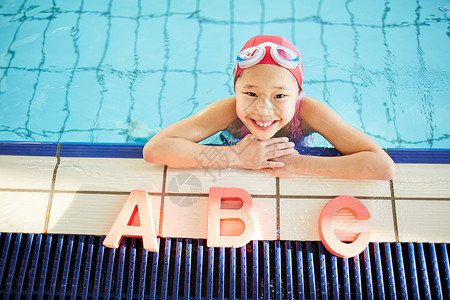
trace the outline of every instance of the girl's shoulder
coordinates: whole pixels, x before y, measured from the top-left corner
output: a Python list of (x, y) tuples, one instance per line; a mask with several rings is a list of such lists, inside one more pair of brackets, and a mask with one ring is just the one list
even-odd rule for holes
[(237, 116), (236, 111), (236, 97), (230, 97), (225, 99), (220, 100), (208, 105), (195, 115), (195, 117), (200, 118), (211, 125), (213, 125), (221, 127), (220, 131), (228, 126), (235, 120)]
[(316, 132), (312, 126), (310, 124), (309, 118), (313, 116), (310, 115), (313, 109), (314, 105), (315, 107), (319, 101), (311, 97), (302, 94), (300, 103), (301, 103), (298, 107), (298, 111), (296, 115), (299, 118), (301, 131), (304, 136), (306, 136)]
[(236, 114), (236, 97), (227, 97), (229, 98), (222, 99), (214, 102), (208, 105), (200, 111), (211, 113), (212, 112), (216, 113), (229, 114)]
[(314, 107), (323, 103), (312, 97), (304, 95), (302, 95), (301, 98), (301, 105), (299, 106), (300, 112), (299, 110), (300, 115), (304, 114), (304, 113), (307, 109), (308, 111)]

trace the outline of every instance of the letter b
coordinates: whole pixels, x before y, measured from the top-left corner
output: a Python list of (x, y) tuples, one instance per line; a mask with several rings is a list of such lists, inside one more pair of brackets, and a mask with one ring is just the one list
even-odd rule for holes
[[(245, 190), (238, 188), (225, 188), (211, 187), (209, 194), (208, 217), (208, 232), (207, 243), (208, 247), (241, 247), (247, 244), (251, 239), (254, 229), (254, 224), (250, 212), (252, 205), (252, 198)], [(225, 231), (230, 232), (229, 226), (237, 223), (240, 224), (240, 234), (236, 234), (222, 235)], [(239, 200), (243, 204), (237, 209), (236, 204)]]

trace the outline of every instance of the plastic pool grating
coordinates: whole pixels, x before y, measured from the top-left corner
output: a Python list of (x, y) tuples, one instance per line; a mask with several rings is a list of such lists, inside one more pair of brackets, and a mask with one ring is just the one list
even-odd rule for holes
[(102, 243), (104, 237), (92, 236), (56, 235), (1, 233), (0, 240), (0, 294), (5, 300), (17, 296), (32, 299), (60, 297), (134, 299), (172, 299), (176, 298), (209, 299), (345, 299), (380, 298), (402, 299), (414, 298), (447, 299), (450, 295), (450, 276), (447, 244), (397, 243), (371, 243), (363, 253), (351, 259), (338, 258), (328, 253), (320, 242), (262, 241), (253, 241), (241, 248), (207, 248), (205, 240), (159, 238), (160, 248), (159, 253), (143, 251), (141, 239), (125, 238), (118, 249), (105, 248)]

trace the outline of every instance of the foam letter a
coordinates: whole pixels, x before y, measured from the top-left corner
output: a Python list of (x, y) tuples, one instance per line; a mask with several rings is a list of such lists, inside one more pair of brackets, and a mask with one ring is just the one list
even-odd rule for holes
[(158, 248), (155, 226), (151, 208), (151, 201), (147, 192), (143, 190), (132, 190), (127, 199), (104, 240), (103, 245), (107, 247), (118, 248), (123, 237), (125, 236), (142, 238), (143, 242), (143, 248), (148, 251), (157, 252)]

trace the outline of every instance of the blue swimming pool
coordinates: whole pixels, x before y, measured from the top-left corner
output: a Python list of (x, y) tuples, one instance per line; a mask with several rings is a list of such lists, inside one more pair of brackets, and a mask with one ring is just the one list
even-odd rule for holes
[[(247, 39), (256, 34), (278, 34), (290, 39), (303, 52), (305, 77), (304, 92), (327, 103), (351, 124), (370, 135), (383, 147), (406, 148), (450, 148), (449, 130), (450, 126), (450, 56), (449, 1), (293, 1), (112, 1), (39, 1), (18, 0), (0, 2), (0, 141), (140, 143), (139, 133), (157, 132), (161, 128), (197, 112), (208, 104), (233, 94), (232, 69), (236, 53)], [(132, 137), (127, 133), (130, 125), (134, 128)], [(314, 142), (320, 146), (326, 143), (318, 138)]]

